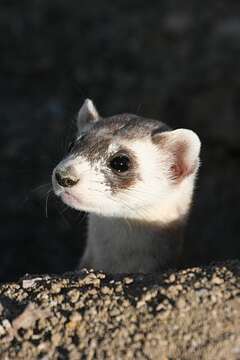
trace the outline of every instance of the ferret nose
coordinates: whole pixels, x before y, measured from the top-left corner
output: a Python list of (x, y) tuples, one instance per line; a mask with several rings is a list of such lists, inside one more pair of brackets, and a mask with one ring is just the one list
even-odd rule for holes
[(67, 169), (65, 170), (57, 170), (55, 174), (56, 182), (57, 180), (58, 184), (62, 186), (63, 187), (71, 187), (78, 183), (79, 181), (79, 179), (70, 175)]

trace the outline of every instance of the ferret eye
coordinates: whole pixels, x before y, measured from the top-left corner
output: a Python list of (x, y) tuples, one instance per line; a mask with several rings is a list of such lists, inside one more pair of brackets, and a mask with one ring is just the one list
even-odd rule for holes
[(119, 173), (123, 173), (129, 170), (130, 164), (130, 160), (128, 156), (126, 155), (118, 155), (114, 157), (113, 157), (110, 162), (109, 164), (111, 169), (116, 172)]
[(73, 149), (75, 142), (73, 141), (71, 141), (68, 146), (67, 152), (69, 152)]

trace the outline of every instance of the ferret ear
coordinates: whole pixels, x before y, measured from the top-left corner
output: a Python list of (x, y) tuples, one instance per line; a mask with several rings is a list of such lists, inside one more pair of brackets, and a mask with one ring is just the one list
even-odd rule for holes
[(196, 133), (190, 130), (184, 129), (179, 129), (160, 133), (155, 133), (152, 137), (153, 142), (159, 146), (163, 151), (167, 151), (170, 156), (169, 166), (170, 176), (174, 181), (179, 182), (186, 177), (194, 173), (198, 170), (199, 164), (199, 156), (201, 145), (200, 139)]
[(83, 127), (85, 125), (92, 122), (96, 122), (98, 121), (100, 117), (93, 103), (90, 99), (86, 99), (83, 104), (78, 113), (77, 118), (77, 126), (78, 130), (81, 130)]

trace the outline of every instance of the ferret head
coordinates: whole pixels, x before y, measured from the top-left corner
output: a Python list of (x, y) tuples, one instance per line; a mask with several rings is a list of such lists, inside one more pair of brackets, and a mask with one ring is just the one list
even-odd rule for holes
[(52, 176), (53, 188), (56, 195), (61, 197), (64, 203), (76, 209), (107, 216), (112, 216), (143, 220), (161, 213), (163, 217), (180, 209), (181, 202), (185, 201), (189, 206), (191, 198), (195, 176), (199, 166), (200, 139), (193, 131), (185, 129), (172, 130), (166, 125), (159, 121), (145, 118), (130, 114), (123, 114), (105, 118), (99, 115), (91, 100), (87, 99), (79, 111), (77, 119), (77, 135), (70, 147), (67, 155), (55, 168)]

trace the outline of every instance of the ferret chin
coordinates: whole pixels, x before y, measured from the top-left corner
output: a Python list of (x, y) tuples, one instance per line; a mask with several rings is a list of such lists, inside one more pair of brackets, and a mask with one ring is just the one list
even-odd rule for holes
[(184, 231), (191, 206), (194, 185), (199, 166), (200, 141), (198, 136), (193, 131), (185, 129), (172, 130), (165, 124), (157, 120), (149, 119), (130, 114), (122, 114), (104, 118), (99, 115), (91, 100), (86, 99), (79, 112), (77, 118), (77, 131), (76, 138), (72, 143), (66, 156), (54, 169), (52, 177), (53, 187), (56, 195), (61, 197), (62, 201), (75, 209), (89, 211), (87, 243), (86, 248), (80, 263), (80, 267), (85, 267), (112, 273), (125, 272), (157, 272), (177, 265), (183, 250)]
[(69, 206), (78, 210), (81, 208), (81, 201), (76, 197), (72, 195), (66, 191), (67, 192), (63, 192), (61, 196), (62, 201), (68, 205)]

